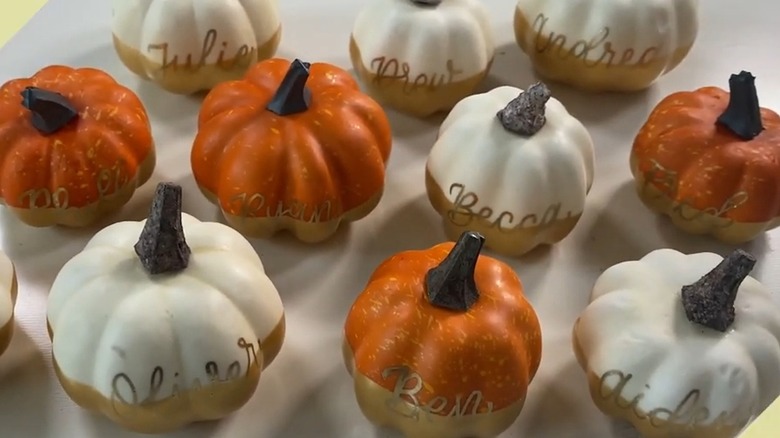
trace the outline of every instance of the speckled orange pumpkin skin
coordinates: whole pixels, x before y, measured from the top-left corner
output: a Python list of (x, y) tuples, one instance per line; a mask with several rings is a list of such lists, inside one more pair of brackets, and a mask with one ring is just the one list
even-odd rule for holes
[[(150, 177), (155, 164), (154, 147), (148, 115), (139, 98), (130, 90), (119, 84), (105, 72), (91, 68), (73, 68), (65, 66), (49, 66), (26, 78), (12, 80), (0, 86), (0, 196), (4, 204), (15, 209), (30, 210), (60, 210), (63, 214), (53, 214), (32, 225), (84, 225), (99, 216), (98, 211), (79, 210), (102, 202), (111, 203), (111, 197), (123, 191), (128, 193), (121, 198), (129, 198), (133, 191)], [(27, 87), (35, 87), (58, 93), (66, 97), (78, 112), (78, 119), (50, 136), (39, 133), (32, 125), (30, 112), (23, 106), (21, 93)], [(31, 191), (54, 194), (67, 192), (67, 200), (60, 196), (61, 205), (48, 204), (45, 196), (30, 196)]]
[[(631, 154), (631, 166), (634, 176), (674, 201), (700, 211), (712, 213), (734, 222), (745, 223), (769, 222), (780, 216), (780, 116), (772, 110), (761, 108), (761, 117), (765, 130), (752, 140), (742, 140), (715, 122), (729, 104), (729, 93), (717, 87), (705, 87), (697, 90), (671, 94), (661, 101), (652, 112), (635, 139)], [(733, 204), (739, 204), (722, 211), (729, 206), (730, 199), (743, 193)]]
[[(382, 371), (399, 366), (406, 366), (421, 376), (425, 386), (417, 396), (419, 404), (426, 404), (438, 396), (453, 402), (459, 396), (464, 399), (475, 390), (481, 391), (485, 402), (489, 402), (496, 411), (525, 399), (528, 387), (540, 364), (542, 343), (541, 330), (537, 315), (525, 297), (520, 279), (508, 265), (487, 256), (479, 256), (475, 271), (475, 280), (480, 296), (475, 305), (466, 312), (459, 313), (433, 306), (427, 299), (424, 286), (426, 273), (445, 258), (454, 245), (449, 241), (424, 250), (402, 252), (388, 259), (376, 269), (363, 292), (358, 296), (348, 315), (345, 326), (345, 339), (353, 354), (355, 370), (389, 391), (395, 387), (395, 377), (383, 378)], [(450, 405), (440, 411), (445, 416), (454, 407)]]
[[(199, 115), (198, 130), (191, 153), (192, 173), (204, 194), (218, 204), (227, 217), (283, 219), (278, 213), (296, 204), (294, 218), (315, 223), (334, 220), (369, 203), (375, 205), (384, 188), (385, 170), (392, 143), (389, 121), (380, 105), (361, 92), (356, 82), (347, 71), (327, 63), (311, 63), (306, 84), (311, 93), (311, 104), (306, 111), (296, 114), (280, 116), (266, 109), (291, 65), (289, 60), (271, 59), (253, 65), (242, 80), (223, 83), (214, 88), (205, 99)], [(261, 237), (265, 234), (247, 227), (246, 234)], [(254, 207), (238, 200), (254, 197)]]

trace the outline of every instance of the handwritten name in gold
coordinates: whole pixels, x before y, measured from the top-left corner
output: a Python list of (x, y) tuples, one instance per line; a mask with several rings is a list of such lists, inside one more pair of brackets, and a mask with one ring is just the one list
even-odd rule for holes
[(382, 378), (386, 380), (395, 375), (395, 383), (392, 396), (386, 402), (387, 408), (400, 415), (419, 421), (423, 415), (429, 420), (436, 417), (429, 417), (432, 415), (456, 417), (493, 412), (493, 403), (485, 401), (482, 391), (474, 390), (464, 399), (460, 393), (452, 400), (443, 396), (435, 396), (426, 403), (421, 403), (419, 399), (420, 394), (426, 386), (421, 376), (406, 366), (396, 366), (387, 368), (382, 371)]
[(609, 40), (612, 30), (607, 26), (603, 27), (598, 33), (590, 37), (571, 41), (567, 35), (549, 29), (549, 18), (541, 12), (533, 21), (532, 28), (535, 33), (534, 47), (538, 53), (550, 53), (562, 59), (573, 58), (579, 60), (587, 67), (603, 66), (608, 68), (618, 66), (640, 66), (649, 64), (657, 60), (659, 56), (659, 48), (654, 46), (646, 49), (640, 53), (634, 48), (628, 48), (618, 53), (613, 47), (613, 42)]
[(694, 427), (705, 424), (718, 426), (724, 428), (739, 428), (743, 426), (741, 419), (742, 415), (738, 412), (721, 412), (714, 416), (701, 397), (701, 389), (692, 389), (672, 408), (660, 407), (644, 411), (639, 408), (639, 403), (646, 397), (647, 391), (653, 390), (649, 385), (645, 385), (633, 398), (626, 394), (626, 388), (634, 378), (633, 374), (617, 370), (609, 370), (600, 377), (600, 387), (598, 395), (604, 400), (612, 403), (621, 409), (628, 410), (639, 419), (648, 421), (651, 426), (658, 428), (673, 427)]
[(374, 74), (373, 83), (378, 86), (393, 80), (402, 82), (402, 91), (407, 94), (414, 92), (421, 89), (428, 91), (435, 91), (437, 88), (454, 83), (456, 78), (464, 72), (455, 67), (453, 60), (448, 60), (445, 65), (445, 73), (420, 73), (413, 76), (411, 72), (411, 65), (407, 62), (402, 62), (395, 58), (390, 58), (383, 56), (372, 59), (370, 67)]
[(447, 218), (455, 225), (462, 227), (468, 226), (475, 220), (487, 221), (489, 228), (494, 228), (502, 232), (509, 232), (516, 228), (547, 227), (560, 220), (573, 217), (572, 211), (563, 216), (561, 212), (562, 204), (557, 202), (549, 206), (542, 215), (528, 214), (518, 219), (512, 212), (502, 211), (496, 215), (496, 210), (490, 207), (476, 208), (480, 201), (479, 196), (475, 193), (466, 189), (464, 185), (459, 183), (453, 183), (449, 189), (449, 196), (454, 195), (453, 207), (447, 213)]
[[(46, 188), (37, 188), (28, 190), (22, 193), (19, 198), (19, 202), (22, 207), (30, 209), (66, 209), (70, 207), (71, 195), (68, 189), (62, 185), (54, 189)], [(119, 191), (126, 186), (129, 180), (122, 167), (118, 163), (110, 168), (103, 168), (98, 171), (95, 179), (98, 201), (103, 200)]]
[(244, 217), (271, 218), (287, 218), (310, 223), (316, 223), (330, 220), (332, 212), (332, 204), (329, 200), (317, 205), (313, 205), (297, 200), (280, 201), (274, 205), (267, 203), (264, 195), (259, 193), (252, 194), (240, 193), (230, 199), (231, 204), (238, 206), (239, 216)]
[(147, 49), (149, 53), (161, 52), (162, 61), (160, 69), (164, 72), (182, 70), (195, 72), (207, 65), (207, 61), (212, 54), (217, 53), (216, 61), (213, 65), (222, 70), (229, 70), (246, 67), (253, 61), (257, 48), (244, 44), (228, 53), (228, 42), (223, 40), (220, 44), (221, 48), (217, 49), (217, 43), (220, 39), (217, 29), (208, 29), (202, 41), (200, 52), (183, 54), (171, 53), (169, 42), (148, 44)]
[[(184, 391), (190, 391), (202, 388), (205, 384), (197, 377), (191, 381), (187, 387), (182, 388), (181, 375), (177, 372), (173, 373), (173, 381), (170, 392), (166, 395), (162, 394), (166, 381), (166, 374), (164, 368), (160, 365), (153, 367), (148, 384), (148, 395), (142, 398), (138, 395), (138, 387), (127, 373), (119, 373), (114, 376), (111, 383), (111, 402), (129, 405), (141, 405), (158, 401), (177, 396)], [(236, 345), (245, 352), (246, 356), (244, 367), (237, 359), (221, 369), (217, 361), (210, 361), (205, 364), (206, 384), (224, 383), (234, 381), (247, 375), (253, 366), (257, 366), (257, 350), (255, 344), (248, 342), (243, 338), (239, 338)]]

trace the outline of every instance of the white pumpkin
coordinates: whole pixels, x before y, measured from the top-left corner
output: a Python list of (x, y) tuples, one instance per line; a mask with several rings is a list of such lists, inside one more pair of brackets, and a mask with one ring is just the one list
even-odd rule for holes
[(13, 336), (14, 328), (14, 312), (17, 296), (18, 289), (15, 268), (12, 262), (5, 253), (0, 252), (0, 354), (4, 353), (7, 349)]
[(426, 116), (451, 109), (459, 100), (473, 92), (489, 72), (494, 56), (494, 37), (488, 13), (481, 0), (370, 0), (358, 15), (351, 35), (350, 52), (353, 66), (369, 94), (391, 107), (418, 116)]
[(568, 235), (577, 223), (584, 209), (586, 197), (593, 183), (594, 165), (594, 146), (588, 131), (558, 100), (550, 97), (549, 90), (542, 84), (536, 84), (527, 91), (505, 85), (485, 93), (467, 97), (456, 105), (440, 127), (438, 138), (430, 151), (426, 166), (426, 187), (431, 204), (443, 217), (447, 236), (454, 241), (462, 233), (469, 230), (476, 231), (486, 237), (485, 246), (499, 253), (512, 256), (521, 255), (540, 245), (556, 243)]
[(698, 0), (576, 0), (560, 1), (538, 0), (518, 0), (514, 21), (515, 35), (518, 44), (529, 57), (536, 70), (544, 77), (590, 91), (634, 91), (647, 88), (661, 76), (675, 68), (687, 55), (694, 44), (698, 31)]
[[(589, 304), (576, 322), (573, 333), (574, 348), (581, 366), (588, 374), (591, 395), (596, 405), (606, 414), (629, 421), (647, 438), (675, 437), (732, 438), (754, 417), (770, 404), (780, 393), (780, 311), (768, 289), (748, 275), (756, 260), (748, 254), (737, 250), (725, 259), (714, 253), (684, 254), (672, 249), (659, 249), (636, 261), (624, 262), (609, 268), (599, 277), (593, 289)], [(705, 275), (711, 286), (700, 288), (705, 298), (721, 305), (709, 310), (683, 298), (683, 286), (702, 285)], [(728, 315), (731, 309), (733, 318), (699, 319), (700, 315)], [(712, 293), (723, 290), (723, 296)]]
[[(275, 287), (264, 271), (263, 264), (250, 243), (232, 228), (219, 223), (203, 222), (181, 211), (181, 187), (170, 184), (160, 184), (149, 218), (145, 221), (116, 223), (98, 232), (81, 252), (65, 264), (53, 283), (48, 300), (48, 320), (53, 346), (53, 358), (58, 377), (67, 394), (81, 407), (99, 412), (126, 428), (143, 433), (159, 433), (173, 430), (192, 422), (221, 418), (240, 408), (254, 393), (262, 370), (267, 367), (280, 350), (284, 337), (284, 316), (282, 303)], [(155, 264), (165, 258), (174, 259), (179, 265)], [(186, 242), (177, 231), (183, 230)]]
[(132, 71), (138, 75), (155, 82), (165, 89), (174, 93), (189, 94), (210, 89), (221, 82), (240, 78), (251, 65), (258, 61), (272, 57), (276, 53), (281, 37), (281, 24), (276, 0), (113, 0), (113, 18), (112, 22), (114, 46), (122, 62)]

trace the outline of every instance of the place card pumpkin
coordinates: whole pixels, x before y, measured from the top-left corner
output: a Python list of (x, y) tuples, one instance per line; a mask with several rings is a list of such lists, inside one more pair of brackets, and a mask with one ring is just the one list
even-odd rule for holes
[(52, 285), (48, 300), (48, 322), (56, 374), (66, 393), (81, 407), (100, 413), (127, 429), (144, 433), (161, 433), (174, 430), (192, 422), (219, 419), (242, 407), (254, 393), (262, 371), (270, 365), (281, 348), (286, 333), (282, 302), (274, 285), (265, 273), (263, 263), (249, 242), (231, 227), (213, 222), (202, 222), (181, 211), (181, 186), (163, 182), (157, 188), (148, 219), (138, 222), (118, 222), (98, 232), (81, 252), (65, 264)]
[(208, 199), (218, 205), (230, 225), (249, 237), (267, 237), (286, 229), (303, 242), (320, 242), (334, 234), (341, 223), (359, 220), (369, 214), (381, 199), (392, 141), (389, 121), (380, 105), (359, 90), (358, 85), (348, 72), (330, 64), (272, 59), (257, 64), (248, 71), (244, 79), (220, 84), (208, 94), (200, 110), (197, 133), (191, 153), (192, 171), (197, 184)]
[(515, 39), (539, 74), (546, 78), (589, 91), (635, 91), (647, 88), (663, 75), (674, 69), (685, 59), (695, 42), (698, 32), (698, 0), (579, 0), (575, 8), (567, 1), (518, 0), (514, 20)]
[(451, 109), (458, 101), (474, 92), (490, 71), (495, 52), (493, 31), (486, 8), (481, 0), (370, 0), (358, 14), (350, 39), (350, 54), (353, 67), (369, 93), (384, 104), (403, 112), (423, 117)]
[(538, 82), (525, 91), (514, 87), (504, 86), (482, 94), (470, 96), (458, 103), (441, 125), (437, 140), (431, 149), (426, 163), (426, 184), (428, 196), (434, 208), (443, 218), (446, 234), (453, 240), (464, 231), (476, 230), (486, 237), (486, 246), (501, 254), (512, 256), (522, 255), (540, 245), (556, 243), (568, 235), (576, 225), (584, 209), (586, 197), (592, 185), (594, 170), (594, 146), (587, 130), (558, 100), (551, 98), (549, 88)]
[(639, 196), (648, 208), (671, 218), (672, 223), (683, 231), (694, 234), (707, 234), (727, 243), (736, 244), (749, 241), (780, 224), (780, 115), (770, 109), (760, 108), (753, 74), (744, 71), (730, 77), (728, 92), (717, 87), (708, 87), (671, 94), (658, 103), (636, 136), (630, 156), (630, 164)]
[(281, 27), (277, 0), (229, 0), (208, 1), (186, 0), (113, 0), (112, 30), (114, 47), (120, 59), (132, 72), (159, 85), (170, 92), (181, 94), (189, 94), (209, 89), (223, 81), (239, 79), (251, 65), (259, 60), (268, 59), (275, 54), (281, 40)]
[(768, 289), (749, 275), (756, 262), (755, 258), (742, 250), (736, 250), (725, 258), (713, 253), (684, 254), (672, 249), (658, 249), (637, 261), (624, 262), (607, 269), (596, 281), (588, 305), (576, 321), (573, 332), (573, 345), (579, 364), (587, 373), (591, 396), (596, 406), (607, 415), (629, 421), (646, 438), (688, 437), (733, 438), (750, 421), (767, 407), (780, 393), (780, 311)]
[(0, 201), (23, 222), (36, 227), (59, 225), (75, 227), (86, 226), (119, 209), (130, 200), (136, 189), (150, 178), (156, 163), (155, 149), (147, 113), (140, 99), (129, 89), (119, 84), (105, 72), (92, 68), (75, 68), (56, 65), (43, 68), (30, 77), (11, 80), (0, 86), (0, 136), (3, 140), (3, 147), (0, 151)]
[(4, 353), (10, 344), (14, 331), (14, 312), (17, 298), (18, 286), (15, 268), (12, 262), (5, 253), (0, 252), (0, 355)]
[(442, 243), (428, 249), (405, 251), (390, 257), (376, 269), (350, 309), (345, 324), (344, 357), (347, 368), (354, 380), (354, 389), (360, 409), (373, 424), (401, 431), (408, 438), (451, 437), (495, 437), (511, 426), (522, 410), (529, 386), (537, 371), (541, 360), (542, 340), (540, 324), (534, 309), (524, 296), (522, 283), (512, 269), (503, 262), (480, 254), (485, 237), (473, 232), (466, 232), (455, 242)]

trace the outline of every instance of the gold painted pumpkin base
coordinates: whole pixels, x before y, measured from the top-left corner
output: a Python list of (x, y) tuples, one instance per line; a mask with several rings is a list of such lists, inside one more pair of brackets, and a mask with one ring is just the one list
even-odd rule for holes
[[(256, 363), (247, 370), (244, 377), (226, 382), (211, 383), (198, 388), (180, 392), (176, 395), (160, 400), (135, 405), (121, 402), (105, 396), (90, 386), (68, 378), (59, 367), (54, 356), (53, 363), (56, 375), (66, 394), (78, 405), (86, 410), (102, 414), (112, 421), (131, 431), (149, 434), (159, 434), (175, 431), (191, 423), (216, 420), (226, 417), (244, 406), (254, 394), (262, 371), (268, 367), (281, 349), (285, 335), (285, 321), (284, 316), (267, 338), (260, 342), (264, 363)], [(50, 338), (52, 333), (49, 327)]]
[[(340, 217), (326, 221), (313, 222), (287, 217), (245, 217), (228, 214), (222, 209), (222, 213), (226, 220), (227, 224), (247, 237), (266, 239), (285, 230), (290, 232), (295, 238), (305, 243), (318, 243), (326, 240), (335, 234), (341, 224), (347, 222), (353, 222), (364, 218), (374, 210), (382, 198), (383, 191), (382, 189), (363, 204), (343, 213)], [(200, 190), (209, 201), (218, 206), (220, 205), (218, 197), (199, 185)]]
[[(579, 365), (587, 374), (591, 398), (596, 406), (601, 412), (610, 417), (627, 421), (633, 425), (644, 438), (667, 438), (674, 437), (697, 438), (734, 438), (743, 427), (715, 423), (710, 425), (699, 425), (692, 429), (686, 424), (680, 424), (656, 419), (651, 423), (646, 412), (635, 412), (630, 401), (621, 397), (606, 399), (600, 396), (601, 390), (601, 376), (594, 373), (588, 368), (584, 352), (577, 336), (577, 329), (578, 319), (574, 326), (572, 340), (575, 356)], [(669, 406), (668, 409), (674, 409), (674, 406)]]
[(510, 405), (492, 412), (460, 416), (428, 415), (409, 403), (404, 403), (405, 410), (401, 413), (397, 406), (393, 409), (388, 408), (387, 402), (395, 397), (393, 392), (382, 387), (354, 369), (354, 356), (351, 348), (345, 338), (342, 344), (342, 351), (346, 368), (354, 380), (354, 390), (358, 404), (364, 416), (374, 425), (392, 429), (402, 432), (406, 438), (494, 438), (510, 427), (516, 420), (523, 408), (525, 399), (521, 399)]
[(484, 245), (499, 254), (512, 257), (519, 257), (542, 245), (557, 243), (569, 235), (579, 221), (581, 214), (554, 221), (548, 224), (539, 226), (519, 227), (508, 229), (501, 229), (490, 222), (480, 218), (474, 218), (465, 225), (458, 225), (447, 219), (447, 215), (457, 207), (451, 202), (426, 168), (426, 187), (429, 199), (433, 207), (442, 217), (446, 235), (450, 240), (457, 241), (462, 232), (473, 231), (482, 234), (485, 238)]
[[(247, 70), (257, 61), (265, 60), (274, 56), (280, 43), (282, 30), (281, 25), (268, 41), (259, 45), (255, 51), (255, 56), (248, 62), (244, 62), (234, 68), (226, 69), (213, 64), (208, 64), (197, 67), (186, 67), (184, 59), (179, 59), (180, 67), (163, 70), (162, 63), (151, 61), (139, 50), (131, 47), (120, 40), (117, 36), (113, 34), (113, 41), (114, 47), (120, 59), (127, 68), (140, 77), (150, 80), (156, 83), (162, 88), (172, 93), (186, 95), (208, 90), (220, 83), (228, 81), (241, 79)], [(228, 64), (233, 60), (226, 59), (221, 62)]]
[(669, 217), (674, 226), (687, 233), (695, 235), (709, 235), (726, 244), (735, 245), (751, 241), (763, 233), (780, 225), (780, 217), (765, 222), (747, 223), (735, 222), (721, 216), (716, 216), (689, 206), (679, 204), (658, 189), (651, 183), (647, 182), (642, 174), (635, 169), (632, 164), (632, 169), (635, 179), (635, 185), (638, 196), (645, 206), (655, 213)]
[[(692, 45), (675, 50), (671, 56), (638, 65), (609, 65), (605, 63), (590, 63), (586, 65), (581, 58), (559, 54), (557, 50), (546, 50), (541, 53), (533, 46), (526, 42), (529, 35), (535, 38), (536, 33), (528, 19), (517, 7), (514, 18), (514, 27), (516, 42), (529, 58), (538, 74), (546, 79), (566, 84), (585, 91), (594, 92), (629, 92), (642, 90), (648, 88), (661, 76), (669, 72), (682, 62), (691, 50)], [(543, 40), (542, 44), (557, 47), (557, 45)], [(636, 53), (637, 58), (642, 54)]]
[[(11, 318), (0, 329), (0, 356), (6, 351), (10, 344), (14, 333), (15, 319), (12, 312)], [(18, 294), (18, 283), (16, 273), (14, 268), (11, 290), (8, 291), (11, 295), (13, 305), (15, 306)]]
[(21, 222), (34, 227), (49, 227), (58, 225), (66, 227), (80, 228), (89, 226), (103, 218), (119, 210), (129, 202), (136, 190), (150, 179), (156, 165), (156, 154), (154, 145), (152, 145), (150, 152), (143, 162), (139, 165), (137, 173), (134, 178), (130, 180), (114, 193), (85, 206), (81, 207), (55, 208), (37, 208), (33, 209), (16, 207), (7, 205), (1, 197), (0, 204), (6, 206)]
[(439, 112), (449, 111), (462, 99), (474, 93), (490, 71), (493, 60), (489, 62), (484, 71), (470, 77), (431, 89), (427, 87), (420, 87), (416, 90), (411, 91), (407, 90), (413, 84), (414, 78), (408, 80), (383, 78), (377, 84), (377, 77), (363, 62), (360, 49), (352, 36), (350, 42), (350, 50), (351, 62), (367, 93), (383, 104), (410, 115), (421, 118), (430, 116)]

